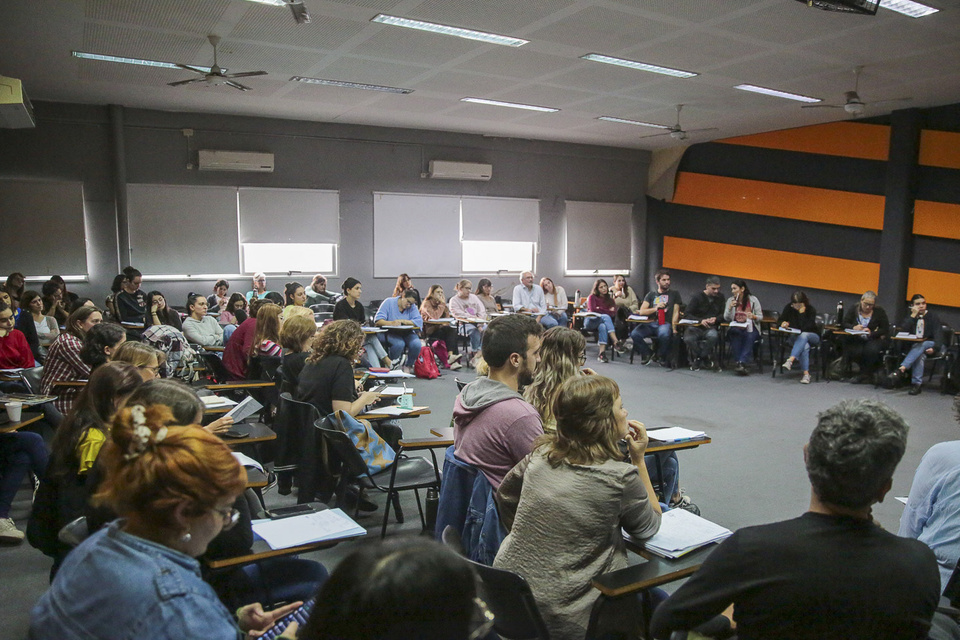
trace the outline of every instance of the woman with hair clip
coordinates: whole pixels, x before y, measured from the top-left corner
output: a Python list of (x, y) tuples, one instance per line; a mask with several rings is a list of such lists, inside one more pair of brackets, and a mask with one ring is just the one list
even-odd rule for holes
[(435, 284), (430, 287), (428, 295), (420, 306), (420, 313), (423, 320), (423, 326), (424, 336), (429, 344), (430, 339), (443, 341), (448, 351), (447, 366), (454, 370), (459, 370), (461, 366), (458, 361), (461, 357), (459, 350), (459, 337), (455, 326), (430, 324), (429, 320), (439, 320), (451, 317), (450, 311), (446, 303), (444, 291), (441, 285)]
[(548, 277), (543, 277), (540, 281), (540, 286), (543, 290), (548, 307), (548, 314), (558, 321), (559, 326), (567, 326), (569, 319), (566, 311), (569, 303), (566, 292), (562, 286), (558, 286)]
[(81, 359), (89, 366), (91, 372), (112, 359), (113, 355), (120, 345), (126, 342), (126, 332), (124, 328), (114, 323), (101, 323), (91, 328), (85, 336), (84, 344), (80, 354)]
[(779, 318), (781, 327), (800, 330), (801, 334), (789, 337), (792, 347), (790, 356), (783, 362), (782, 367), (789, 371), (799, 359), (802, 371), (801, 384), (809, 384), (811, 380), (809, 369), (810, 348), (819, 344), (820, 340), (820, 330), (817, 324), (816, 310), (810, 303), (806, 294), (801, 291), (797, 291), (792, 294), (790, 302), (784, 308)]
[(197, 559), (220, 532), (235, 525), (239, 517), (233, 505), (246, 486), (246, 474), (222, 440), (194, 426), (169, 426), (173, 417), (167, 406), (132, 404), (118, 413), (101, 456), (105, 478), (93, 501), (114, 509), (122, 518), (91, 535), (68, 555), (50, 589), (42, 596), (32, 611), (29, 639), (134, 636), (144, 639), (227, 638), (235, 640), (240, 632), (258, 634), (303, 603), (298, 602), (266, 613), (259, 603), (239, 608), (235, 616), (223, 605), (212, 588), (200, 578), (200, 565)]
[(207, 346), (222, 346), (224, 342), (223, 334), (224, 330), (212, 316), (207, 315), (208, 304), (206, 299), (202, 294), (190, 293), (187, 299), (187, 310), (189, 314), (183, 321), (183, 335), (192, 343)]
[[(342, 284), (343, 297), (336, 303), (333, 313), (333, 320), (354, 320), (362, 326), (367, 325), (367, 317), (365, 309), (359, 300), (362, 292), (362, 283), (354, 277), (348, 277)], [(392, 368), (393, 364), (376, 333), (365, 334), (365, 353), (360, 357), (367, 367), (377, 367)]]
[[(557, 420), (556, 431), (536, 439), (533, 452), (507, 474), (497, 493), (501, 519), (510, 531), (499, 549), (493, 566), (517, 572), (528, 581), (553, 639), (583, 639), (592, 608), (600, 593), (590, 584), (595, 577), (628, 566), (622, 530), (636, 538), (647, 538), (659, 531), (661, 512), (643, 458), (649, 440), (641, 422), (628, 421), (617, 384), (609, 378), (596, 375), (570, 377), (560, 386), (552, 409)], [(626, 463), (618, 441), (625, 440), (631, 462)]]
[(285, 283), (284, 294), (284, 304), (283, 317), (286, 319), (289, 315), (289, 310), (295, 307), (305, 307), (307, 298), (304, 286), (297, 282)]
[(86, 334), (92, 327), (102, 322), (102, 312), (94, 307), (82, 307), (70, 314), (64, 333), (60, 334), (49, 349), (41, 381), (41, 393), (47, 395), (57, 395), (54, 406), (60, 413), (66, 414), (71, 410), (74, 402), (80, 391), (77, 386), (57, 386), (56, 382), (69, 382), (88, 379), (91, 369), (80, 357)]
[(412, 289), (415, 295), (415, 302), (418, 309), (421, 307), (422, 301), (418, 290), (413, 287), (411, 279), (409, 275), (405, 273), (401, 273), (398, 277), (393, 292), (392, 297), (397, 297), (401, 295), (409, 289)]
[(598, 334), (598, 362), (609, 362), (606, 353), (607, 342), (612, 342), (613, 349), (619, 353), (623, 353), (623, 348), (616, 334), (614, 322), (617, 311), (617, 306), (609, 291), (607, 283), (604, 279), (597, 279), (587, 300), (587, 311), (599, 314), (598, 316), (591, 316), (584, 319), (584, 329), (589, 330), (596, 330)]
[(742, 376), (749, 375), (744, 365), (752, 359), (754, 344), (760, 337), (760, 324), (763, 314), (758, 298), (750, 293), (749, 288), (744, 280), (734, 280), (731, 285), (732, 295), (727, 301), (723, 318), (729, 323), (736, 322), (746, 326), (730, 326), (727, 332), (731, 347), (732, 354), (736, 363), (735, 374)]
[(179, 312), (178, 312), (167, 305), (164, 295), (158, 291), (151, 291), (146, 295), (145, 310), (145, 327), (162, 324), (170, 326), (182, 332), (183, 327)]
[(293, 392), (296, 389), (300, 374), (310, 354), (310, 346), (316, 335), (317, 331), (316, 324), (312, 317), (296, 316), (284, 321), (280, 333), (280, 343), (283, 349), (282, 358), (282, 368), (283, 378)]

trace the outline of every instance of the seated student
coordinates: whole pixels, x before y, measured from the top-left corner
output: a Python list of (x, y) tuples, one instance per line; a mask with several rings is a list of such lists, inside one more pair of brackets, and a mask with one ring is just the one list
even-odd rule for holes
[(421, 540), (389, 540), (381, 544), (362, 546), (343, 559), (316, 596), (316, 602), (308, 621), (297, 633), (298, 640), (341, 640), (345, 639), (394, 640), (468, 640), (487, 637), (492, 628), (493, 617), (476, 596), (476, 579), (470, 566), (455, 553), (438, 544)]
[[(471, 293), (472, 283), (465, 279), (459, 281), (456, 288), (457, 294), (450, 299), (449, 304), (450, 313), (453, 317), (466, 320), (478, 319), (483, 321), (488, 318), (486, 307), (479, 297)], [(473, 361), (480, 349), (484, 325), (471, 324), (467, 323), (461, 325), (469, 341), (468, 352), (468, 366), (474, 366)]]
[(284, 303), (283, 316), (285, 319), (289, 317), (289, 311), (296, 307), (304, 308), (306, 304), (307, 298), (304, 287), (298, 282), (285, 283), (284, 296)]
[(25, 336), (20, 330), (14, 328), (15, 323), (13, 309), (5, 302), (0, 299), (0, 369), (34, 368), (35, 364), (34, 356)]
[(261, 272), (256, 272), (252, 278), (252, 289), (245, 294), (248, 301), (255, 299), (260, 299), (265, 297), (269, 292), (266, 287), (266, 278), (265, 274)]
[(282, 310), (279, 306), (271, 303), (265, 303), (260, 306), (256, 318), (256, 326), (253, 339), (250, 344), (247, 354), (248, 362), (250, 358), (262, 356), (275, 357), (281, 356), (283, 350), (279, 344), (280, 336), (280, 331), (283, 321), (281, 316)]
[[(498, 552), (493, 566), (518, 572), (530, 585), (552, 639), (583, 639), (594, 603), (601, 596), (590, 582), (599, 575), (628, 567), (625, 545), (621, 530), (639, 538), (648, 538), (659, 530), (661, 511), (643, 459), (648, 439), (642, 423), (628, 420), (617, 385), (613, 380), (600, 376), (573, 376), (562, 383), (552, 409), (557, 418), (556, 430), (536, 440), (532, 452), (506, 476), (498, 492), (501, 520), (511, 528)], [(617, 442), (624, 437), (629, 446), (630, 463), (625, 462)]]
[(282, 371), (284, 380), (292, 390), (296, 390), (300, 374), (310, 354), (310, 347), (317, 333), (317, 328), (312, 316), (296, 316), (289, 319), (284, 320), (280, 332), (280, 343), (283, 349), (282, 356)]
[(247, 318), (247, 301), (243, 294), (239, 293), (233, 293), (230, 297), (225, 306), (220, 309), (218, 323), (223, 326), (230, 325), (238, 326), (244, 322)]
[(705, 287), (703, 291), (694, 295), (685, 309), (685, 318), (699, 322), (698, 324), (686, 326), (683, 338), (686, 345), (691, 370), (697, 371), (702, 367), (713, 368), (712, 355), (719, 340), (719, 329), (724, 313), (724, 302), (720, 292), (720, 279), (716, 276), (711, 276), (706, 279)]
[(882, 362), (882, 354), (889, 337), (889, 321), (885, 310), (876, 304), (877, 295), (872, 291), (867, 291), (861, 297), (859, 304), (846, 310), (840, 322), (841, 329), (852, 329), (856, 331), (866, 331), (868, 335), (855, 335), (845, 336), (843, 342), (844, 359), (859, 366), (859, 374), (854, 383), (871, 382)]
[(226, 309), (229, 300), (228, 296), (229, 284), (226, 280), (222, 279), (216, 281), (213, 288), (214, 293), (207, 297), (208, 306), (209, 312), (220, 312)]
[(309, 306), (317, 304), (334, 304), (337, 300), (337, 295), (327, 291), (327, 280), (322, 274), (316, 274), (311, 281), (310, 291), (307, 292), (307, 300), (306, 304)]
[(72, 304), (69, 308), (70, 313), (83, 306), (96, 307), (96, 305), (91, 298), (85, 297), (78, 297)]
[(893, 473), (905, 450), (908, 428), (901, 416), (882, 403), (870, 400), (846, 400), (818, 415), (818, 423), (803, 451), (811, 489), (809, 511), (797, 519), (740, 529), (716, 548), (692, 577), (654, 611), (651, 627), (654, 637), (667, 638), (672, 631), (690, 629), (732, 606), (738, 638), (781, 638), (898, 640), (926, 638), (931, 618), (938, 605), (940, 583), (935, 556), (925, 544), (886, 532), (871, 519), (871, 506), (883, 500), (891, 488)]
[(530, 316), (515, 314), (494, 319), (485, 330), (482, 341), (482, 357), (489, 369), (487, 377), (480, 377), (464, 386), (457, 398), (453, 409), (455, 453), (457, 458), (478, 468), (496, 491), (506, 474), (532, 450), (533, 441), (544, 432), (539, 414), (521, 395), (517, 389), (532, 382), (536, 368), (540, 360), (539, 351), (543, 326)]
[(498, 313), (502, 310), (496, 299), (492, 294), (492, 282), (487, 278), (482, 278), (478, 281), (477, 290), (477, 297), (483, 304), (488, 316), (491, 314)]
[(49, 349), (41, 381), (41, 393), (47, 395), (57, 395), (54, 406), (61, 413), (65, 415), (71, 410), (74, 402), (80, 391), (78, 387), (56, 386), (56, 382), (67, 382), (87, 379), (90, 374), (90, 367), (80, 357), (86, 334), (92, 327), (101, 323), (102, 317), (100, 310), (94, 307), (82, 307), (70, 314), (65, 330), (54, 342)]
[(426, 323), (430, 320), (438, 320), (451, 317), (450, 311), (446, 303), (444, 290), (441, 285), (436, 284), (431, 286), (427, 296), (420, 307), (420, 312), (423, 323), (424, 336), (428, 343), (432, 340), (444, 340), (448, 353), (447, 365), (454, 370), (459, 370), (461, 366), (458, 361), (461, 357), (459, 350), (459, 338), (457, 330), (454, 326), (440, 326)]
[[(630, 330), (629, 324), (626, 320), (629, 316), (636, 313), (639, 309), (639, 301), (633, 289), (627, 284), (625, 275), (619, 274), (614, 276), (613, 285), (610, 291), (617, 305), (617, 317), (615, 322), (618, 339), (624, 340), (628, 337)], [(575, 304), (580, 304), (578, 299)]]
[(557, 286), (549, 277), (542, 277), (539, 283), (547, 303), (547, 315), (551, 316), (559, 326), (567, 326), (569, 321), (566, 311), (569, 304), (566, 292), (562, 286)]
[(42, 437), (38, 434), (28, 431), (21, 430), (0, 434), (0, 542), (19, 544), (25, 537), (23, 532), (19, 530), (9, 514), (15, 497), (28, 474), (33, 474), (37, 479), (44, 475), (48, 460), (48, 453)]
[(145, 304), (145, 327), (163, 324), (174, 328), (183, 332), (183, 326), (179, 312), (167, 305), (164, 295), (158, 291), (152, 291), (147, 294)]
[(140, 271), (128, 265), (123, 271), (123, 278), (121, 282), (121, 290), (116, 297), (116, 304), (120, 322), (144, 324), (146, 310), (146, 296), (140, 288), (142, 281), (142, 275)]
[(233, 506), (246, 485), (246, 473), (221, 439), (194, 426), (167, 426), (171, 421), (171, 410), (162, 406), (130, 405), (119, 412), (112, 426), (110, 438), (101, 455), (105, 478), (94, 500), (115, 510), (123, 518), (94, 533), (69, 554), (50, 588), (40, 599), (31, 613), (30, 638), (107, 637), (130, 633), (142, 638), (236, 638), (238, 634), (268, 629), (275, 620), (300, 606), (300, 602), (265, 613), (259, 603), (240, 608), (235, 615), (222, 604), (213, 589), (201, 579), (197, 559), (220, 532), (236, 525), (238, 515)]
[(96, 487), (87, 481), (102, 447), (108, 439), (112, 420), (116, 412), (124, 406), (128, 398), (143, 382), (138, 369), (130, 363), (115, 362), (101, 366), (91, 374), (89, 384), (81, 391), (74, 408), (61, 423), (52, 442), (50, 463), (40, 485), (28, 527), (28, 537), (32, 545), (54, 559), (51, 580), (71, 548), (58, 540), (58, 533), (66, 524), (85, 514), (86, 506)]
[(921, 294), (915, 294), (911, 299), (910, 314), (903, 320), (898, 331), (909, 333), (922, 338), (922, 342), (913, 344), (898, 369), (891, 375), (895, 381), (905, 378), (908, 368), (911, 373), (911, 386), (910, 395), (919, 395), (922, 390), (923, 374), (926, 357), (932, 355), (939, 350), (942, 339), (941, 324), (937, 315), (933, 311), (928, 311), (925, 299)]
[(744, 365), (751, 360), (755, 342), (759, 340), (761, 327), (760, 322), (763, 316), (762, 308), (757, 297), (752, 295), (745, 281), (735, 279), (731, 285), (732, 296), (728, 299), (725, 307), (724, 316), (725, 321), (730, 322), (745, 323), (746, 327), (729, 327), (727, 332), (731, 347), (732, 355), (736, 363), (735, 374), (742, 376), (749, 375)]
[[(345, 319), (354, 320), (362, 326), (367, 324), (366, 312), (359, 300), (362, 292), (362, 285), (360, 281), (349, 276), (342, 284), (343, 295), (334, 307), (333, 320), (340, 320)], [(391, 368), (393, 363), (376, 334), (365, 335), (365, 352), (360, 358), (367, 367), (379, 367)]]
[(249, 304), (249, 317), (237, 327), (225, 347), (223, 354), (223, 364), (235, 381), (245, 379), (248, 367), (248, 353), (256, 332), (256, 316), (259, 308), (264, 302), (258, 299), (252, 299)]
[(408, 290), (412, 289), (415, 295), (415, 301), (416, 307), (418, 310), (422, 303), (419, 291), (414, 287), (408, 274), (402, 272), (398, 277), (393, 292), (392, 297), (397, 297)]
[(62, 299), (62, 289), (55, 281), (49, 280), (42, 285), (41, 292), (44, 305), (43, 314), (54, 317), (60, 325), (64, 325), (69, 314), (64, 307)]
[(608, 362), (606, 351), (607, 343), (612, 342), (614, 349), (622, 354), (623, 348), (616, 335), (614, 320), (616, 316), (616, 305), (612, 297), (609, 293), (608, 286), (604, 279), (596, 279), (591, 293), (587, 299), (587, 311), (599, 314), (598, 316), (592, 316), (584, 318), (584, 330), (597, 330), (598, 340), (598, 362)]
[(204, 346), (223, 346), (223, 336), (224, 331), (215, 318), (207, 314), (207, 301), (202, 294), (190, 293), (187, 298), (187, 307), (188, 315), (183, 321), (183, 333), (190, 342)]
[(163, 352), (145, 343), (131, 341), (122, 343), (114, 352), (111, 362), (123, 362), (131, 364), (137, 367), (138, 372), (144, 382), (159, 378), (161, 369), (165, 362), (166, 358)]
[(60, 286), (62, 303), (66, 309), (71, 309), (78, 299), (78, 295), (68, 291), (65, 280), (59, 275), (52, 275), (49, 280), (55, 282)]
[(671, 289), (671, 276), (669, 271), (662, 269), (655, 273), (656, 289), (647, 293), (638, 311), (639, 315), (651, 317), (652, 323), (638, 324), (632, 331), (630, 335), (633, 341), (633, 348), (643, 356), (643, 364), (648, 364), (653, 356), (651, 349), (647, 346), (645, 338), (656, 336), (658, 349), (657, 353), (661, 367), (669, 367), (668, 357), (672, 338), (676, 333), (676, 327), (680, 317), (680, 307), (682, 300), (679, 292)]
[[(381, 304), (375, 316), (375, 326), (389, 329), (386, 334), (381, 334), (384, 338), (391, 361), (398, 363), (405, 350), (407, 355), (404, 370), (408, 372), (412, 370), (422, 346), (417, 330), (423, 329), (423, 320), (415, 305), (418, 297), (414, 289), (408, 289), (398, 296), (385, 299)], [(400, 326), (410, 326), (414, 329), (392, 329)]]
[(35, 360), (41, 363), (45, 359), (48, 348), (60, 333), (59, 325), (54, 317), (43, 315), (43, 303), (41, 295), (37, 291), (28, 290), (21, 295), (22, 311), (17, 320), (18, 326), (30, 342), (32, 337), (20, 326), (27, 327), (31, 323), (34, 329), (33, 334), (36, 339), (36, 345), (31, 344), (31, 350), (33, 351)]
[(126, 342), (127, 333), (120, 325), (113, 323), (100, 323), (89, 330), (85, 337), (83, 347), (80, 353), (80, 359), (89, 366), (91, 372), (108, 362), (112, 360), (113, 355), (120, 346)]
[(798, 360), (803, 374), (799, 383), (809, 384), (811, 380), (809, 369), (809, 352), (811, 347), (820, 344), (820, 330), (817, 324), (816, 310), (810, 303), (806, 294), (801, 291), (797, 291), (792, 294), (790, 303), (785, 307), (779, 318), (781, 327), (786, 328), (799, 329), (801, 333), (789, 339), (792, 346), (791, 355), (783, 362), (783, 368), (789, 371)]
[(104, 299), (104, 307), (108, 317), (114, 321), (119, 321), (119, 312), (116, 303), (116, 296), (122, 292), (122, 285), (125, 275), (121, 273), (115, 276), (110, 288), (112, 292)]
[(25, 292), (25, 276), (19, 272), (12, 272), (6, 279), (3, 286), (3, 290), (7, 292), (12, 301), (16, 302), (22, 307), (26, 306), (21, 300)]
[(520, 275), (520, 283), (514, 287), (512, 304), (514, 312), (518, 313), (525, 312), (535, 314), (545, 314), (538, 317), (539, 321), (547, 328), (556, 326), (558, 320), (547, 314), (548, 309), (543, 289), (538, 285), (534, 283), (535, 275), (527, 270)]

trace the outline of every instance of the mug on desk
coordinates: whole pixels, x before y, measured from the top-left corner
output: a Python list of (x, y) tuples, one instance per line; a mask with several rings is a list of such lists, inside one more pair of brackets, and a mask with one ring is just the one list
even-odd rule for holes
[(6, 402), (5, 406), (10, 422), (20, 422), (22, 414), (22, 402), (16, 401)]
[(399, 407), (405, 409), (409, 410), (413, 409), (413, 395), (408, 393), (403, 393), (398, 399), (397, 403)]

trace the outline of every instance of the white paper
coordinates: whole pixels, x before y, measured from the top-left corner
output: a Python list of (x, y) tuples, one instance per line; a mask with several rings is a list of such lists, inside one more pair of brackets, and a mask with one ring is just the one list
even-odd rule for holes
[(855, 335), (870, 335), (870, 332), (866, 330), (860, 330), (860, 331), (852, 329), (845, 329), (844, 332), (848, 334)]
[(901, 497), (897, 496), (899, 497), (895, 497), (895, 499), (905, 505), (907, 504), (908, 498), (906, 497)]
[(635, 314), (633, 314), (628, 317), (628, 321), (644, 321), (648, 320), (648, 316)]
[(235, 423), (239, 423), (263, 408), (261, 404), (251, 396), (248, 396), (241, 402), (227, 413), (225, 417), (232, 417)]
[(414, 378), (417, 376), (398, 370), (393, 371), (383, 372), (369, 372), (372, 378), (380, 379), (403, 378)]
[(665, 442), (672, 442), (688, 440), (705, 436), (705, 432), (691, 430), (684, 428), (675, 426), (658, 429), (648, 429), (647, 433), (650, 439)]
[(680, 557), (685, 553), (730, 536), (732, 532), (724, 527), (682, 509), (673, 509), (662, 514), (660, 529), (654, 536), (640, 542), (650, 551), (668, 557)]
[[(375, 327), (362, 327), (363, 334), (372, 334), (385, 333), (386, 329), (379, 328)], [(322, 325), (324, 323), (317, 323), (318, 325)]]
[(900, 338), (913, 339), (917, 337), (916, 335), (906, 332), (898, 332), (895, 337)]
[(231, 453), (240, 464), (245, 467), (250, 467), (258, 469), (260, 472), (265, 473), (263, 466), (259, 462), (240, 452), (232, 451)]
[(339, 509), (331, 509), (288, 518), (264, 521), (253, 524), (253, 531), (273, 549), (282, 549), (315, 542), (340, 538), (366, 535), (366, 530)]
[(739, 322), (733, 321), (735, 322), (730, 322), (729, 325), (731, 327), (747, 328), (749, 326), (749, 322), (745, 321), (746, 322)]
[(798, 329), (787, 327), (780, 327), (777, 329), (781, 332), (793, 334), (801, 334), (801, 331)]
[(238, 404), (237, 402), (229, 398), (213, 395), (208, 396), (201, 396), (200, 398), (206, 408), (217, 408), (221, 407), (234, 406)]
[(590, 317), (600, 317), (600, 313), (590, 311), (581, 312), (575, 313), (575, 317), (587, 318)]
[(387, 386), (381, 393), (380, 391), (381, 395), (390, 396), (398, 396), (410, 393), (411, 394), (415, 391), (412, 389), (400, 386)]
[(366, 413), (378, 415), (399, 416), (405, 415), (415, 411), (420, 410), (426, 407), (415, 407), (408, 409), (402, 408), (398, 406), (388, 406), (384, 407), (379, 407), (371, 409)]
[(683, 325), (696, 325), (700, 323), (700, 321), (692, 319), (681, 319), (678, 324)]

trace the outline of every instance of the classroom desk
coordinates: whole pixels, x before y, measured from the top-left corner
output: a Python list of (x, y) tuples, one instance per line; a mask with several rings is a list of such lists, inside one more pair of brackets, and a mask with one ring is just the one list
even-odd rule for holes
[(39, 413), (33, 413), (21, 412), (21, 420), (18, 422), (7, 422), (6, 424), (0, 425), (0, 433), (9, 433), (14, 432), (24, 427), (35, 423), (39, 421), (43, 418), (43, 414)]
[(434, 433), (434, 437), (420, 438), (405, 438), (398, 441), (401, 448), (405, 450), (419, 450), (439, 448), (445, 448), (453, 445), (455, 440), (451, 437), (438, 436), (432, 428), (430, 433)]
[(377, 412), (376, 408), (373, 409), (355, 416), (357, 419), (376, 420), (415, 418), (423, 415), (427, 415), (431, 413), (430, 408), (425, 406), (423, 407), (415, 407), (413, 411), (400, 415), (391, 415)]
[[(677, 442), (663, 442), (655, 440), (650, 434), (651, 430), (648, 430), (649, 442), (645, 454), (654, 454), (669, 451), (676, 451), (696, 448), (702, 445), (710, 444), (712, 440), (709, 436), (705, 436)], [(652, 430), (654, 434), (657, 430)]]
[(74, 380), (72, 381), (57, 381), (53, 383), (53, 387), (84, 387), (88, 384), (88, 380)]
[(267, 474), (266, 474), (258, 469), (251, 467), (245, 467), (247, 474), (247, 482), (246, 487), (249, 488), (260, 489), (267, 486), (269, 483)]
[(231, 425), (231, 429), (240, 432), (248, 434), (248, 437), (237, 438), (225, 436), (221, 434), (217, 434), (228, 446), (233, 447), (276, 440), (278, 436), (276, 432), (266, 425), (258, 422), (256, 423), (240, 423)]
[(210, 346), (202, 345), (202, 350), (209, 352), (219, 352), (221, 353), (225, 351), (225, 347), (221, 346)]
[(213, 391), (246, 389), (265, 388), (276, 387), (275, 383), (271, 381), (239, 381), (230, 383), (214, 384), (215, 383), (200, 385), (200, 388), (205, 388)]

